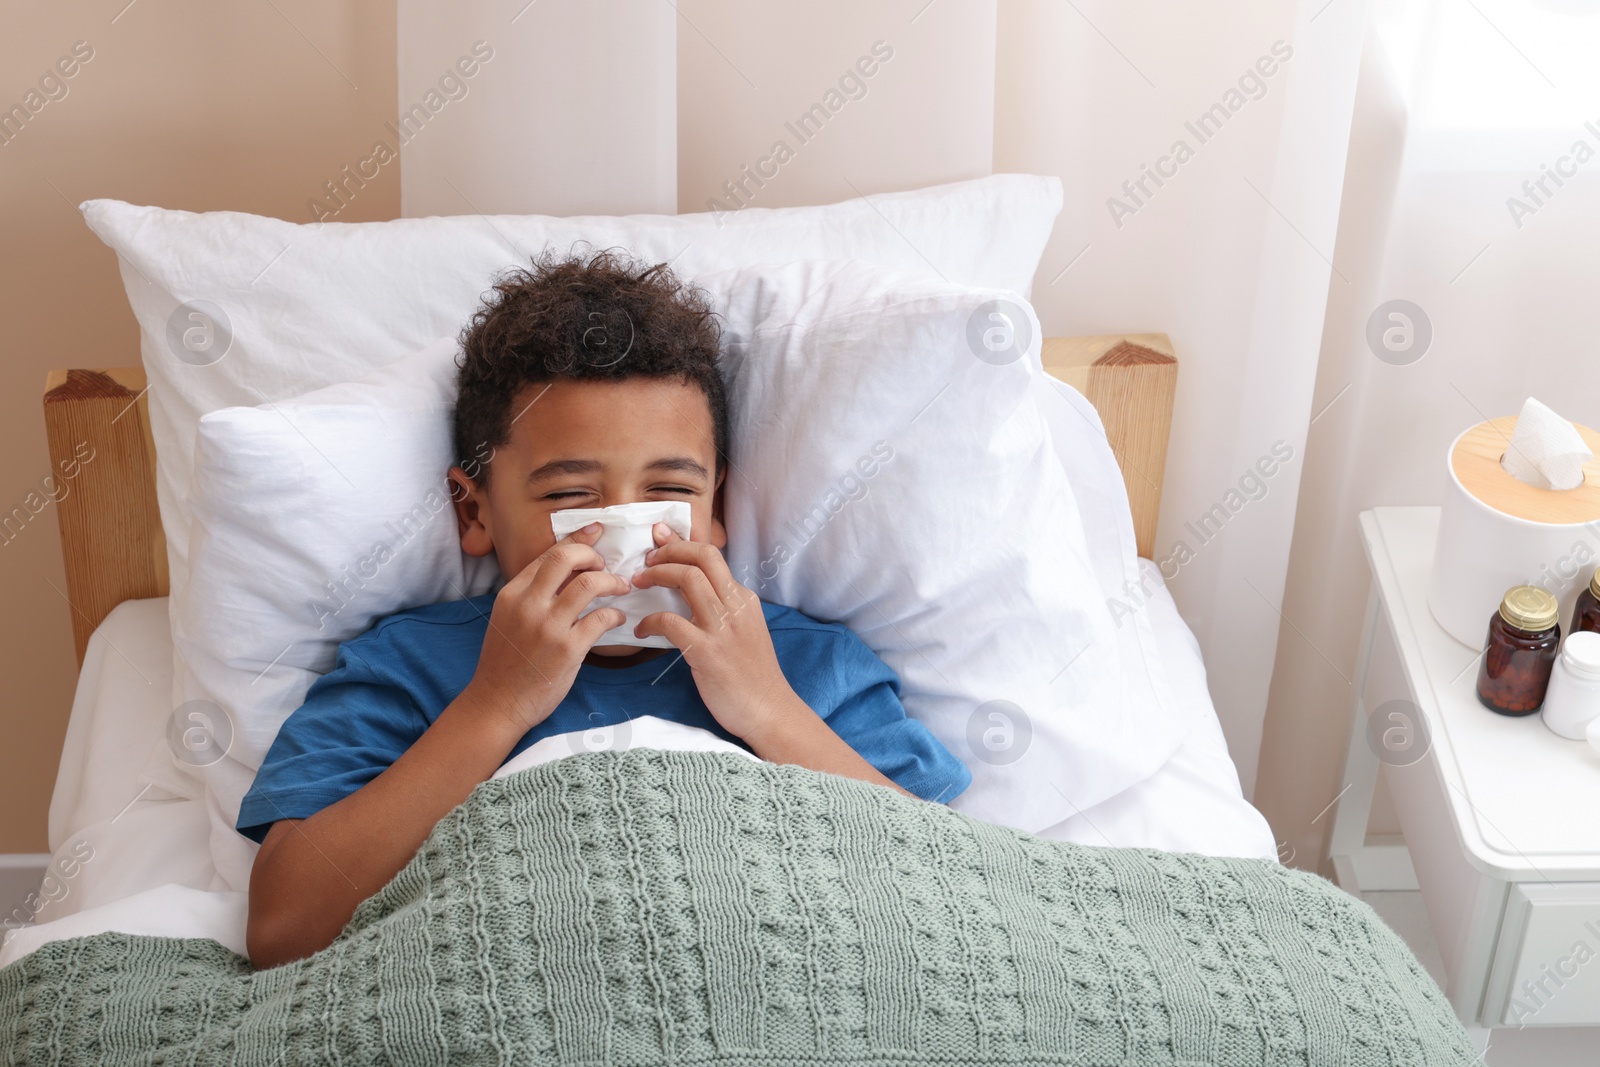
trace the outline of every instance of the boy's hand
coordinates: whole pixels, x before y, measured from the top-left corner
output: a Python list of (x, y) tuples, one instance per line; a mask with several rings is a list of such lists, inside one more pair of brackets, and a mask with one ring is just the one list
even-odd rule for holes
[(636, 637), (662, 635), (680, 649), (708, 710), (725, 729), (753, 744), (756, 736), (769, 731), (799, 702), (780, 668), (758, 595), (735, 581), (721, 553), (710, 543), (684, 540), (662, 522), (653, 528), (658, 547), (646, 555), (647, 566), (632, 577), (635, 588), (658, 586), (679, 589), (691, 607), (692, 620), (672, 612), (658, 612), (645, 617), (634, 630)]
[(516, 730), (517, 739), (544, 720), (567, 694), (583, 659), (603, 633), (626, 622), (622, 610), (605, 606), (578, 618), (596, 597), (625, 594), (630, 587), (626, 578), (606, 573), (601, 555), (592, 547), (603, 529), (599, 523), (592, 523), (556, 543), (517, 574), (496, 595), (478, 664), (468, 688), (478, 703), (509, 716), (508, 727)]

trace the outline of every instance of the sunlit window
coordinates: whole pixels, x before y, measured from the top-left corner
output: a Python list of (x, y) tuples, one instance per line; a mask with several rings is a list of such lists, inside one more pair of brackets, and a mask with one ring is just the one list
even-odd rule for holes
[(1406, 98), (1410, 136), (1408, 165), (1414, 170), (1528, 170), (1582, 138), (1600, 147), (1600, 30), (1600, 0), (1380, 0), (1376, 15), (1379, 33)]

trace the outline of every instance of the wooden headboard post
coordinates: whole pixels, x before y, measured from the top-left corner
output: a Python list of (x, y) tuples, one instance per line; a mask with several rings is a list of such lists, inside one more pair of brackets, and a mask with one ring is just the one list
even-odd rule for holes
[[(53, 471), (75, 473), (57, 480), (69, 488), (56, 505), (78, 661), (82, 663), (89, 636), (111, 610), (122, 601), (168, 595), (167, 547), (158, 509), (155, 486), (155, 451), (150, 426), (145, 375), (140, 367), (103, 370), (70, 369), (49, 371), (44, 392), (44, 416)], [(1042, 358), (1047, 372), (1079, 389), (1097, 409), (1127, 486), (1140, 555), (1152, 555), (1177, 372), (1170, 342), (1163, 333), (1045, 339)]]
[(168, 594), (167, 548), (155, 493), (155, 450), (151, 434), (144, 371), (137, 367), (106, 370), (53, 370), (47, 374), (44, 396), (44, 413), (52, 471), (64, 492), (55, 506), (59, 525), (76, 652), (80, 667), (91, 633), (117, 603)]
[(1121, 469), (1130, 500), (1139, 556), (1153, 558), (1163, 479), (1175, 394), (1178, 366), (1168, 335), (1158, 333), (1048, 338), (1043, 343), (1042, 361), (1047, 373), (1077, 388), (1093, 404), (1103, 423), (1106, 436)]

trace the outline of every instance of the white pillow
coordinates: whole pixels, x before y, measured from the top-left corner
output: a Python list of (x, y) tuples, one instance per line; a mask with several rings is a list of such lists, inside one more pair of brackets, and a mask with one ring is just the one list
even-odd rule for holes
[(246, 889), (254, 846), (234, 830), (238, 807), (284, 719), (299, 705), (313, 680), (333, 667), (338, 644), (368, 630), (376, 619), (402, 609), (486, 593), (499, 575), (495, 557), (471, 557), (461, 551), (445, 473), (451, 464), (450, 418), (455, 396), (457, 340), (446, 337), (361, 379), (272, 404), (223, 408), (200, 418), (196, 445), (190, 583), (170, 603), (175, 659), (183, 668), (173, 682), (179, 704), (205, 700), (224, 710), (213, 743), (193, 751), (171, 746), (177, 768), (200, 776), (209, 796), (212, 855), (228, 888)]
[(735, 576), (763, 596), (824, 619), (845, 622), (901, 676), (905, 706), (973, 770), (974, 784), (952, 805), (974, 817), (1031, 831), (1059, 822), (1150, 776), (1175, 751), (1189, 730), (1157, 664), (1144, 662), (1154, 643), (1148, 618), (1112, 621), (1074, 497), (1039, 402), (1041, 336), (1033, 310), (1014, 293), (963, 287), (856, 263), (808, 262), (725, 272), (696, 279), (726, 311), (724, 373), (730, 388), (733, 470), (726, 484), (727, 555)]
[[(809, 262), (698, 277), (723, 315), (735, 443), (726, 499), (734, 573), (763, 596), (850, 625), (902, 675), (906, 707), (974, 770), (974, 784), (956, 805), (979, 817), (1034, 830), (1056, 823), (1155, 772), (1185, 734), (1158, 673), (1132, 660), (1087, 563), (1082, 521), (1033, 393), (1040, 376), (1038, 322), (1014, 294), (952, 285), (858, 264)], [(227, 711), (233, 737), (227, 756), (197, 768), (209, 792), (213, 857), (226, 887), (245, 888), (255, 847), (233, 829), (240, 801), (277, 730), (317, 675), (332, 667), (336, 645), (396, 609), (483, 593), (494, 584), (493, 563), (462, 555), (445, 495), (456, 346), (446, 339), (356, 381), (271, 405), (220, 410), (201, 419), (195, 459), (193, 581), (173, 610), (175, 648), (191, 669), (177, 683), (180, 700), (212, 700)], [(967, 341), (975, 311), (1005, 300), (1029, 339), (1010, 362), (984, 362)], [(433, 521), (414, 523), (402, 547), (392, 525), (432, 493), (441, 506)], [(338, 611), (311, 606), (348, 567), (357, 576)], [(1010, 729), (1013, 747), (989, 748)]]
[(988, 178), (822, 206), (666, 216), (574, 217), (462, 215), (361, 223), (296, 224), (242, 213), (173, 211), (102, 199), (80, 204), (89, 225), (118, 255), (131, 307), (139, 323), (157, 465), (157, 497), (168, 544), (170, 589), (176, 600), (188, 578), (191, 458), (198, 418), (218, 408), (288, 399), (323, 386), (355, 379), (438, 338), (457, 335), (497, 272), (551, 246), (562, 252), (578, 241), (625, 248), (650, 261), (670, 261), (682, 275), (809, 256), (856, 258), (944, 276), (960, 283), (1027, 290), (1063, 199), (1058, 178), (999, 174)]

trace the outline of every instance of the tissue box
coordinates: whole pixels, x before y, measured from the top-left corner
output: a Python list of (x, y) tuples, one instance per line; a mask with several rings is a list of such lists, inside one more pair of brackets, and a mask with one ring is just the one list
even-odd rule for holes
[[(1501, 467), (1501, 459), (1514, 433), (1517, 417), (1510, 416), (1472, 426), (1456, 438), (1447, 454), (1447, 483), (1428, 594), (1429, 606), (1438, 624), (1457, 640), (1474, 649), (1482, 649), (1488, 624), (1507, 588), (1523, 583), (1547, 588), (1560, 601), (1563, 632), (1568, 626), (1576, 597), (1600, 560), (1600, 458), (1584, 466), (1585, 483), (1565, 491), (1538, 488), (1520, 481)], [(1600, 435), (1588, 427), (1576, 426), (1591, 450), (1600, 456)]]

